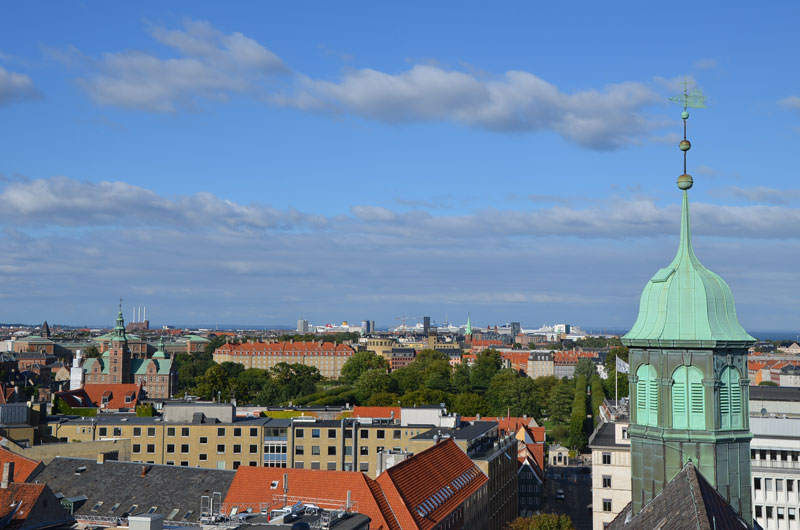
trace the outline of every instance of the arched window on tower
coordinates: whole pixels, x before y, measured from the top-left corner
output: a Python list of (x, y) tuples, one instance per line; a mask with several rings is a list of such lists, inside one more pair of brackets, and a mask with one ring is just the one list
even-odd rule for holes
[(636, 372), (637, 379), (636, 388), (636, 409), (637, 413), (636, 422), (641, 425), (652, 425), (654, 426), (658, 424), (658, 382), (655, 368), (649, 364), (644, 364), (639, 367)]
[(720, 426), (724, 429), (733, 429), (742, 428), (742, 399), (740, 381), (740, 375), (737, 369), (732, 366), (728, 366), (723, 370), (721, 375), (720, 396), (720, 415), (721, 421)]
[(702, 430), (706, 428), (705, 421), (705, 404), (702, 372), (698, 368), (691, 366), (681, 366), (673, 373), (672, 396), (672, 421), (673, 428), (682, 429)]

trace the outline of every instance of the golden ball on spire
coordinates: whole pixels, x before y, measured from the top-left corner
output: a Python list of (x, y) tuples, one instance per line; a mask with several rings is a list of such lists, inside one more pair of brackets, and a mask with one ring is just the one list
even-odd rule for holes
[(683, 139), (679, 144), (679, 149), (684, 152), (689, 150), (691, 147), (691, 143), (687, 140)]
[(687, 174), (683, 174), (677, 179), (677, 184), (678, 188), (684, 191), (690, 189), (693, 185), (693, 179), (691, 175)]

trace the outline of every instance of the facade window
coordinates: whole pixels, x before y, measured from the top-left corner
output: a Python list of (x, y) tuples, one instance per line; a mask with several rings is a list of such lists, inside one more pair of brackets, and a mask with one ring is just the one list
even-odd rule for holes
[(320, 468), (320, 462), (316, 461), (312, 461), (311, 464), (311, 469), (319, 470)]
[(702, 372), (695, 366), (680, 366), (673, 372), (672, 397), (672, 410), (673, 428), (699, 430), (705, 429), (705, 404)]
[(175, 436), (176, 431), (175, 428), (176, 427), (168, 427), (167, 430), (167, 436)]
[(360, 432), (360, 437), (363, 439), (368, 439), (369, 437), (369, 430), (367, 429), (361, 429)]
[(792, 492), (794, 489), (794, 480), (790, 479), (787, 479), (786, 483), (787, 487), (787, 492)]
[(155, 444), (147, 444), (146, 450), (147, 448), (147, 453), (155, 453)]
[(611, 499), (603, 499), (602, 504), (603, 502), (603, 511), (606, 512), (611, 512), (612, 510), (612, 503)]
[(784, 507), (778, 506), (776, 512), (777, 510), (777, 519), (781, 520), (784, 519), (785, 515), (785, 512)]
[(379, 429), (376, 431), (376, 435), (377, 439), (385, 439), (385, 430), (381, 429)]
[(251, 437), (255, 437), (258, 436), (258, 428), (256, 427), (251, 427), (250, 430), (250, 435)]
[(234, 444), (233, 447), (233, 453), (236, 454), (241, 454), (241, 445), (239, 444)]
[(226, 429), (223, 427), (218, 427), (218, 431), (217, 436), (220, 437), (224, 437), (226, 432)]
[(258, 445), (256, 444), (250, 444), (249, 447), (249, 451), (251, 454), (255, 454), (258, 453)]
[(353, 447), (349, 445), (344, 447), (345, 451), (344, 452), (345, 456), (352, 456), (353, 452)]
[(166, 453), (174, 453), (175, 451), (175, 445), (173, 444), (167, 444), (166, 449)]
[(207, 461), (208, 459), (208, 455), (205, 453), (201, 453), (198, 455), (198, 459), (201, 461)]
[(649, 364), (643, 364), (637, 370), (636, 375), (638, 379), (636, 386), (636, 422), (641, 425), (658, 425), (658, 388), (659, 386), (655, 368)]
[(605, 475), (602, 478), (602, 487), (605, 488), (611, 488), (611, 476)]
[(766, 506), (766, 518), (768, 519), (772, 519), (773, 517), (773, 507), (771, 506)]
[(304, 467), (304, 462), (295, 462), (294, 468), (297, 469), (303, 469)]
[(190, 453), (189, 452), (189, 444), (181, 444), (181, 453), (186, 454)]
[(189, 437), (190, 433), (190, 429), (188, 427), (185, 427), (181, 428), (181, 436), (184, 437)]
[(311, 431), (311, 437), (314, 438), (320, 438), (321, 435), (320, 430), (319, 428), (313, 428)]
[(728, 366), (723, 371), (721, 375), (720, 396), (720, 412), (721, 428), (726, 429), (731, 429), (742, 428), (742, 401), (740, 381), (740, 376), (738, 370), (732, 366)]
[(775, 484), (776, 488), (776, 492), (781, 493), (783, 492), (783, 488), (784, 484), (783, 483), (783, 479), (776, 479)]
[(141, 451), (141, 445), (139, 444), (133, 444), (132, 447), (132, 452), (135, 453), (140, 453)]
[(788, 519), (791, 521), (795, 520), (796, 516), (796, 508), (792, 507), (789, 507), (788, 510)]
[(756, 490), (760, 490), (761, 488), (761, 478), (759, 477), (754, 477), (754, 489)]
[(336, 429), (328, 429), (328, 438), (336, 438)]
[(100, 427), (98, 430), (98, 435), (101, 436), (106, 436), (107, 434), (107, 428), (105, 427)]
[(298, 446), (295, 446), (295, 455), (304, 455), (304, 446), (300, 445), (296, 445)]
[(236, 437), (240, 437), (241, 435), (241, 428), (234, 428), (233, 433), (234, 436)]
[(755, 508), (755, 518), (762, 518), (763, 516), (763, 507), (759, 505), (756, 505)]
[(199, 439), (199, 443), (202, 444), (207, 444), (208, 442), (208, 438), (206, 437), (200, 437)]
[(133, 428), (133, 436), (138, 437), (142, 436), (141, 435), (141, 429), (140, 427), (137, 427)]
[(369, 470), (369, 464), (366, 462), (363, 462), (359, 463), (359, 471), (364, 472), (368, 472)]
[(303, 438), (304, 436), (304, 430), (301, 428), (299, 428), (295, 430), (295, 438)]
[(239, 466), (240, 468), (241, 462), (238, 461), (234, 461), (232, 466), (234, 470), (238, 469)]
[(336, 462), (328, 462), (327, 465), (327, 470), (334, 471), (336, 470)]
[(360, 446), (360, 455), (363, 456), (368, 456), (369, 454), (369, 447), (367, 446)]
[(627, 440), (629, 439), (628, 430), (627, 428), (622, 428), (622, 438), (623, 440)]
[(328, 456), (335, 456), (336, 454), (336, 446), (334, 445), (329, 445), (327, 449), (327, 452)]
[[(610, 465), (611, 463), (611, 453), (602, 453), (602, 464), (605, 465)], [(559, 457), (561, 456), (559, 453)]]
[(155, 437), (156, 435), (156, 431), (155, 427), (148, 427), (147, 430), (147, 436), (150, 437)]
[(765, 490), (769, 492), (773, 490), (773, 479), (771, 478), (765, 478), (764, 480), (765, 486)]
[(217, 453), (220, 454), (224, 453), (225, 451), (225, 445), (223, 444), (218, 444), (217, 447)]
[(315, 445), (313, 446), (312, 447), (312, 455), (320, 455), (320, 446)]
[(393, 439), (397, 440), (400, 439), (401, 439), (401, 432), (399, 429), (395, 429), (393, 433)]

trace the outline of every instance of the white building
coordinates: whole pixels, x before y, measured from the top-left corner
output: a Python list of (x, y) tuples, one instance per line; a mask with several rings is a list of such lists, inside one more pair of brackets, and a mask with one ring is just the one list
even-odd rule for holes
[(750, 416), (750, 427), (754, 437), (751, 443), (751, 463), (754, 519), (766, 530), (800, 530), (800, 491), (800, 423), (800, 418), (777, 416)]
[(84, 372), (82, 367), (83, 355), (81, 350), (77, 350), (75, 357), (73, 359), (72, 366), (70, 370), (70, 390), (77, 390), (83, 387), (84, 381)]
[(592, 492), (593, 530), (604, 530), (607, 526), (628, 504), (631, 500), (631, 478), (630, 441), (628, 437), (628, 421), (620, 419), (619, 414), (616, 422), (600, 422), (588, 441), (592, 454)]

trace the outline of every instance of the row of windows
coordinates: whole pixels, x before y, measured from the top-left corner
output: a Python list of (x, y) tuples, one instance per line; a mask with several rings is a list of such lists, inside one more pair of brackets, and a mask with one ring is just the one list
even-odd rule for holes
[[(146, 432), (148, 437), (156, 437), (156, 427), (147, 427)], [(133, 427), (133, 437), (141, 437), (143, 431), (141, 427)], [(182, 427), (180, 432), (182, 437), (190, 437), (190, 428), (186, 427)], [(109, 431), (107, 427), (99, 427), (98, 432), (99, 436), (107, 436)], [(112, 427), (113, 436), (122, 436), (122, 427)], [(177, 431), (175, 427), (167, 427), (167, 436), (174, 437)], [(218, 438), (226, 436), (226, 428), (220, 426), (217, 433)], [(242, 435), (242, 428), (233, 428), (233, 437), (239, 437)], [(258, 429), (254, 427), (249, 429), (249, 433), (251, 437), (259, 436)], [(201, 437), (201, 443), (207, 443), (207, 437)]]
[[(190, 444), (180, 444), (180, 453), (185, 454), (190, 453)], [(238, 444), (234, 444), (232, 447), (232, 454), (242, 454), (242, 445)], [(248, 448), (250, 454), (258, 454), (258, 444), (251, 444)], [(156, 444), (146, 444), (146, 453), (155, 453)], [(142, 444), (132, 444), (132, 453), (140, 453), (142, 448)], [(226, 452), (226, 448), (225, 444), (217, 444), (217, 454), (223, 454)], [(167, 444), (166, 449), (166, 453), (175, 453), (176, 447), (174, 444)], [(200, 460), (205, 460), (204, 454), (200, 454)], [(284, 446), (283, 453), (287, 452), (286, 451)]]
[(782, 493), (784, 490), (784, 481), (785, 483), (785, 489), (787, 492), (791, 492), (795, 491), (795, 480), (791, 479), (778, 479), (768, 478), (754, 477), (753, 481), (754, 490), (761, 490), (763, 484), (763, 489), (767, 492), (773, 491), (773, 481), (774, 483), (774, 489), (776, 493)]
[(797, 462), (800, 454), (798, 451), (778, 450), (761, 450), (751, 449), (751, 456), (752, 460), (771, 461)]
[[(366, 462), (360, 462), (359, 465), (359, 471), (364, 472), (369, 472), (369, 464)], [(321, 462), (317, 461), (311, 461), (310, 464), (310, 469), (322, 469)], [(337, 464), (334, 460), (334, 462), (327, 462), (325, 469), (330, 470), (337, 470)], [(303, 462), (295, 462), (294, 469), (305, 469), (305, 463)]]
[(794, 507), (785, 508), (780, 506), (779, 507), (755, 505), (755, 519), (771, 519), (776, 518), (779, 520), (783, 520), (788, 516), (788, 520), (792, 521), (796, 519), (797, 511)]
[[(672, 427), (678, 429), (702, 430), (706, 428), (705, 407), (705, 392), (702, 372), (695, 366), (680, 366), (672, 374), (671, 396), (672, 400)], [(726, 429), (742, 428), (743, 422), (740, 376), (736, 368), (729, 366), (722, 371), (720, 379), (719, 399), (720, 421), (721, 428)], [(659, 381), (654, 367), (649, 364), (643, 364), (637, 369), (636, 398), (637, 424), (658, 426), (659, 392)]]
[[(317, 428), (310, 429), (311, 438), (316, 439), (321, 438), (321, 429)], [(375, 429), (376, 439), (386, 439), (386, 431), (383, 429)], [(327, 429), (327, 437), (330, 439), (336, 439), (338, 430), (336, 429)], [(368, 439), (369, 437), (370, 429), (360, 429), (359, 435), (361, 439)], [(305, 432), (303, 428), (297, 428), (295, 431), (295, 438), (305, 438)], [(397, 429), (393, 429), (393, 439), (401, 439), (401, 430)], [(345, 438), (352, 438), (352, 431), (349, 430), (345, 430)]]

